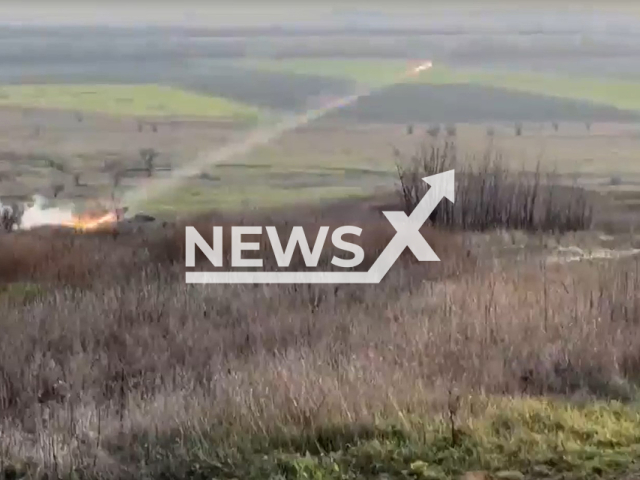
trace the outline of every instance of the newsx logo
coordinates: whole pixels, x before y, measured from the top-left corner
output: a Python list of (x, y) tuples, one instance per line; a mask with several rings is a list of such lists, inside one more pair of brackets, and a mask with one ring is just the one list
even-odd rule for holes
[[(403, 211), (384, 211), (384, 215), (396, 230), (395, 235), (367, 272), (352, 271), (308, 271), (300, 272), (278, 271), (226, 271), (198, 272), (190, 271), (186, 273), (186, 284), (270, 284), (275, 283), (298, 284), (378, 284), (405, 249), (409, 248), (419, 261), (441, 261), (419, 231), (442, 199), (446, 198), (453, 203), (455, 199), (455, 174), (453, 170), (438, 174), (423, 178), (430, 188), (408, 217)], [(294, 227), (285, 250), (281, 243), (275, 227), (264, 227), (279, 267), (288, 267), (298, 244), (307, 267), (317, 267), (330, 227), (321, 227), (312, 250), (309, 246), (302, 227)], [(223, 267), (222, 227), (213, 227), (213, 245), (209, 244), (194, 227), (187, 226), (185, 230), (186, 250), (186, 267), (195, 268), (196, 247), (202, 252), (213, 266), (219, 268)], [(232, 226), (231, 231), (231, 268), (259, 268), (263, 266), (262, 259), (252, 259), (242, 258), (242, 251), (259, 250), (259, 243), (242, 241), (242, 235), (263, 234), (263, 226)], [(334, 256), (331, 263), (340, 268), (355, 268), (364, 261), (364, 250), (358, 245), (345, 241), (342, 237), (348, 234), (360, 235), (363, 230), (355, 226), (343, 226), (334, 230), (330, 240), (335, 247), (353, 254), (352, 259), (342, 259)]]

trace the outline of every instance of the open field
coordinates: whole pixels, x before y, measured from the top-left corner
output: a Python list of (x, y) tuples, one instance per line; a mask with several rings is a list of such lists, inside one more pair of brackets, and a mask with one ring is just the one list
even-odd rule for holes
[(594, 77), (542, 74), (533, 72), (485, 71), (460, 68), (456, 69), (442, 65), (438, 65), (414, 78), (407, 78), (406, 73), (422, 61), (429, 60), (425, 58), (412, 61), (391, 59), (290, 59), (263, 61), (248, 61), (246, 65), (259, 69), (289, 72), (296, 74), (315, 75), (346, 79), (376, 87), (399, 83), (424, 83), (432, 85), (452, 85), (467, 84), (480, 85), (568, 99), (580, 100), (613, 107), (623, 110), (640, 110), (640, 81), (625, 81)]
[(349, 79), (328, 77), (320, 75), (307, 75), (264, 69), (252, 69), (240, 62), (208, 60), (200, 60), (196, 62), (189, 63), (182, 74), (172, 74), (165, 79), (165, 83), (216, 96), (221, 96), (265, 108), (282, 111), (306, 111), (309, 107), (309, 99), (325, 94), (344, 96), (353, 94), (353, 85)]
[(280, 176), (289, 180), (279, 182), (266, 176), (249, 178), (245, 171), (241, 178), (232, 179), (226, 176), (217, 183), (204, 182), (186, 187), (182, 187), (157, 199), (153, 197), (139, 206), (144, 210), (163, 217), (171, 218), (188, 213), (199, 213), (209, 211), (213, 208), (226, 212), (233, 212), (295, 205), (301, 202), (319, 203), (339, 199), (364, 197), (371, 193), (361, 181), (352, 186), (346, 185), (336, 185), (336, 179), (329, 174), (329, 178), (319, 181), (311, 175), (301, 175), (302, 184), (297, 184), (293, 174), (285, 172)]
[[(113, 82), (144, 83), (136, 86), (42, 85), (30, 87), (13, 85), (4, 87), (0, 104), (74, 109), (81, 108), (115, 114), (209, 116), (213, 115), (256, 116), (256, 107), (284, 111), (303, 111), (313, 106), (313, 98), (345, 96), (354, 91), (354, 82), (369, 84), (374, 87), (388, 86), (369, 100), (381, 106), (371, 110), (363, 99), (365, 111), (358, 120), (381, 123), (402, 122), (401, 113), (409, 104), (414, 111), (411, 121), (433, 122), (442, 117), (441, 121), (473, 122), (486, 120), (563, 121), (592, 118), (598, 121), (630, 121), (637, 118), (638, 82), (580, 77), (456, 69), (437, 66), (409, 84), (391, 85), (402, 79), (412, 62), (401, 60), (329, 60), (238, 61), (205, 61), (177, 70), (165, 70), (147, 77), (134, 78), (138, 71), (133, 69), (129, 76), (102, 78)], [(64, 75), (31, 80), (35, 82), (64, 82)], [(174, 86), (177, 90), (143, 84), (150, 82)], [(457, 101), (458, 95), (464, 95), (464, 101)]]
[[(67, 86), (46, 85), (26, 86), (5, 86), (0, 89), (0, 105), (39, 108), (53, 108), (118, 115), (174, 117), (211, 118), (252, 121), (259, 117), (261, 108), (279, 111), (304, 111), (327, 102), (321, 98), (334, 98), (354, 93), (353, 88), (321, 77), (291, 76), (279, 74), (272, 78), (261, 72), (256, 75), (249, 69), (239, 71), (227, 70), (221, 68), (217, 73), (209, 76), (205, 83), (194, 80), (173, 83), (184, 86), (187, 90), (145, 85)], [(640, 114), (632, 109), (621, 109), (605, 104), (547, 94), (543, 92), (533, 93), (508, 87), (504, 88), (480, 83), (466, 83), (451, 78), (449, 83), (442, 77), (434, 83), (415, 83), (390, 85), (370, 96), (362, 99), (353, 106), (334, 113), (333, 117), (371, 123), (444, 122), (478, 123), (493, 121), (573, 121), (634, 122), (640, 118)], [(256, 81), (260, 87), (251, 87)]]
[[(0, 185), (3, 200), (25, 199), (36, 193), (51, 197), (57, 188), (57, 199), (76, 202), (100, 198), (109, 198), (114, 191), (114, 179), (120, 174), (119, 184), (115, 190), (117, 198), (149, 179), (143, 155), (147, 151), (155, 152), (153, 179), (161, 182), (171, 173), (209, 151), (213, 152), (229, 144), (240, 142), (252, 131), (245, 124), (214, 120), (145, 117), (141, 119), (85, 114), (79, 122), (74, 112), (10, 109), (0, 114), (0, 127), (7, 135), (0, 140), (0, 169), (3, 175)], [(245, 206), (366, 194), (380, 185), (389, 187), (393, 180), (392, 142), (402, 145), (410, 141), (402, 129), (389, 129), (385, 135), (370, 146), (357, 150), (363, 139), (373, 137), (371, 133), (341, 132), (341, 127), (332, 127), (333, 143), (327, 143), (313, 152), (306, 150), (305, 141), (322, 144), (323, 130), (285, 135), (286, 141), (277, 140), (244, 156), (233, 158), (226, 164), (203, 168), (201, 174), (185, 180), (178, 191), (163, 191), (163, 198), (153, 198), (138, 208), (150, 209), (155, 213), (176, 213), (222, 207), (236, 209)]]
[(530, 72), (517, 73), (470, 71), (459, 71), (437, 67), (427, 72), (419, 79), (428, 83), (449, 84), (467, 83), (484, 85), (557, 97), (588, 101), (599, 104), (612, 106), (622, 110), (640, 110), (640, 81), (635, 82), (614, 80), (606, 78), (602, 79), (579, 76), (555, 75), (543, 75)]
[[(12, 79), (7, 77), (3, 82), (11, 86), (7, 90), (21, 96), (18, 83), (52, 84), (79, 83), (87, 85), (101, 83), (138, 85), (142, 105), (138, 107), (125, 103), (126, 99), (116, 102), (111, 93), (97, 103), (100, 110), (108, 108), (115, 112), (138, 114), (136, 108), (142, 108), (150, 114), (165, 114), (157, 104), (145, 104), (145, 90), (150, 83), (165, 85), (216, 98), (198, 100), (194, 96), (195, 106), (186, 98), (171, 99), (172, 94), (162, 92), (171, 104), (163, 108), (176, 113), (207, 115), (222, 107), (212, 104), (220, 97), (249, 106), (282, 111), (302, 111), (309, 108), (312, 97), (349, 95), (354, 91), (354, 82), (363, 83), (376, 87), (393, 84), (402, 78), (413, 61), (380, 59), (370, 60), (318, 59), (267, 61), (218, 61), (205, 59), (186, 63), (172, 68), (149, 67), (149, 72), (131, 66), (120, 73), (98, 72), (94, 75), (87, 72), (75, 74), (73, 70), (57, 74), (28, 76)], [(447, 98), (449, 91), (478, 92), (478, 97), (471, 101), (455, 102), (455, 93), (443, 107), (443, 102), (422, 115), (423, 121), (429, 121), (441, 111), (444, 117), (455, 106), (464, 110), (458, 121), (469, 121), (473, 115), (465, 117), (464, 108), (474, 109), (483, 108), (485, 114), (496, 114), (494, 106), (479, 93), (496, 91), (508, 101), (511, 97), (550, 104), (555, 100), (561, 103), (543, 117), (547, 121), (572, 119), (581, 110), (586, 117), (593, 110), (612, 122), (637, 114), (638, 81), (625, 81), (582, 74), (573, 76), (530, 73), (517, 73), (459, 67), (455, 69), (437, 65), (432, 71), (423, 73), (416, 86), (414, 80), (410, 86), (399, 85), (376, 93), (377, 100), (392, 110), (395, 104), (394, 91), (405, 90), (409, 102), (420, 104), (431, 100), (432, 91)], [(66, 99), (65, 93), (47, 92), (49, 99), (19, 98), (20, 103), (32, 106), (61, 103), (54, 96), (59, 95), (65, 99), (61, 107), (76, 108), (81, 97)], [(373, 120), (382, 123), (399, 120), (394, 115), (377, 112)], [(527, 120), (527, 112), (524, 108), (521, 120)], [(84, 87), (80, 85), (65, 87), (72, 90)], [(511, 117), (518, 117), (518, 111), (514, 107)], [(444, 86), (451, 90), (435, 88)]]
[(47, 108), (93, 112), (111, 115), (146, 116), (173, 116), (226, 118), (236, 120), (255, 120), (259, 114), (257, 109), (230, 100), (191, 93), (172, 88), (152, 85), (21, 85), (0, 87), (0, 105), (30, 108)]
[[(175, 170), (204, 154), (241, 141), (252, 131), (246, 124), (231, 121), (156, 117), (134, 117), (85, 114), (79, 120), (75, 111), (4, 108), (0, 112), (0, 189), (2, 200), (25, 199), (36, 193), (51, 197), (58, 189), (57, 200), (82, 202), (98, 198), (120, 197), (149, 179), (143, 153), (148, 150), (155, 152), (152, 180), (162, 183)], [(266, 145), (217, 165), (203, 168), (201, 174), (184, 180), (176, 191), (163, 191), (162, 198), (152, 198), (135, 208), (170, 216), (213, 208), (236, 209), (309, 200), (367, 195), (382, 189), (393, 189), (396, 183), (395, 162), (412, 156), (421, 146), (442, 148), (451, 139), (443, 124), (436, 137), (432, 136), (434, 124), (413, 123), (413, 134), (408, 134), (406, 125), (380, 124), (359, 124), (338, 118), (320, 122), (288, 133)], [(631, 196), (640, 187), (640, 171), (635, 160), (640, 152), (640, 129), (632, 124), (594, 122), (589, 128), (581, 121), (559, 122), (557, 132), (550, 122), (523, 122), (521, 135), (516, 135), (515, 124), (503, 121), (484, 124), (457, 123), (455, 141), (460, 161), (478, 163), (486, 149), (492, 149), (514, 168), (534, 170), (539, 161), (543, 168), (561, 173), (567, 182), (576, 181), (595, 190), (629, 191)], [(113, 183), (118, 172), (123, 173), (116, 188)], [(360, 112), (366, 111), (368, 103), (363, 102)], [(537, 104), (531, 101), (529, 110)]]
[(592, 121), (599, 122), (637, 122), (640, 117), (640, 113), (587, 102), (480, 85), (460, 83), (456, 84), (429, 85), (425, 84), (400, 84), (388, 87), (381, 94), (361, 99), (357, 104), (337, 112), (333, 116), (337, 118), (354, 119), (361, 122), (382, 123), (480, 123), (503, 122), (566, 122)]
[[(333, 78), (347, 79), (351, 81), (375, 87), (396, 83), (406, 75), (407, 71), (419, 64), (422, 59), (417, 59), (413, 61), (392, 59), (346, 59), (303, 58), (299, 59), (259, 60), (248, 60), (240, 64), (254, 69), (281, 72), (289, 72), (301, 75), (321, 76)], [(423, 61), (429, 60), (426, 57)]]

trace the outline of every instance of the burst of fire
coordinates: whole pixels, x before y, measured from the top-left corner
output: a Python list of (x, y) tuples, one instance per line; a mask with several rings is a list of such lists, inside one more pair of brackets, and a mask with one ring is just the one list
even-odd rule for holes
[(114, 224), (118, 219), (117, 214), (112, 212), (100, 215), (84, 215), (75, 217), (72, 221), (64, 223), (63, 226), (72, 228), (78, 231), (85, 232), (98, 230)]

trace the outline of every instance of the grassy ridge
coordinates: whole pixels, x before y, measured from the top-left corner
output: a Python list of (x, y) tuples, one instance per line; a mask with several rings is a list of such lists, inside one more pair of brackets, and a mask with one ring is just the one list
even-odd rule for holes
[(11, 106), (68, 109), (117, 115), (150, 116), (163, 116), (174, 115), (239, 119), (253, 120), (257, 118), (259, 110), (248, 105), (226, 99), (196, 94), (169, 87), (154, 85), (22, 85), (0, 87), (0, 105)]

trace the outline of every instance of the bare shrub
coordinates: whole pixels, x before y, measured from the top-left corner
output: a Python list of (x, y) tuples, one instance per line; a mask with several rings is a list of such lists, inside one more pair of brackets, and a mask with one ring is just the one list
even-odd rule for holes
[(48, 167), (53, 169), (62, 173), (67, 173), (67, 168), (64, 163), (56, 159), (48, 157), (42, 157), (42, 160), (46, 163)]
[(506, 228), (533, 231), (552, 231), (561, 232), (588, 229), (592, 223), (593, 209), (586, 191), (577, 187), (566, 187), (558, 185), (553, 174), (543, 175), (539, 169), (535, 172), (513, 172), (506, 167), (500, 155), (495, 152), (488, 151), (481, 160), (456, 166), (454, 159), (447, 151), (432, 147), (422, 148), (410, 159), (407, 165), (398, 165), (401, 193), (407, 213), (412, 211), (429, 188), (422, 178), (456, 168), (456, 204), (445, 201), (441, 202), (431, 217), (433, 224), (453, 228), (476, 231), (500, 228)]
[(522, 134), (523, 126), (521, 122), (516, 122), (514, 125), (514, 131), (516, 136), (521, 136)]
[(457, 134), (457, 126), (454, 124), (450, 124), (446, 126), (446, 135), (451, 138), (451, 137), (455, 137)]
[(427, 132), (429, 136), (433, 139), (436, 139), (440, 133), (441, 127), (438, 123), (437, 125), (433, 125), (428, 128)]
[(151, 148), (144, 148), (139, 151), (139, 154), (144, 164), (144, 167), (147, 171), (147, 176), (150, 177), (152, 176), (155, 168), (155, 161), (159, 154), (155, 149)]
[(125, 172), (124, 170), (116, 170), (110, 173), (111, 177), (111, 181), (112, 191), (115, 191), (120, 185)]

